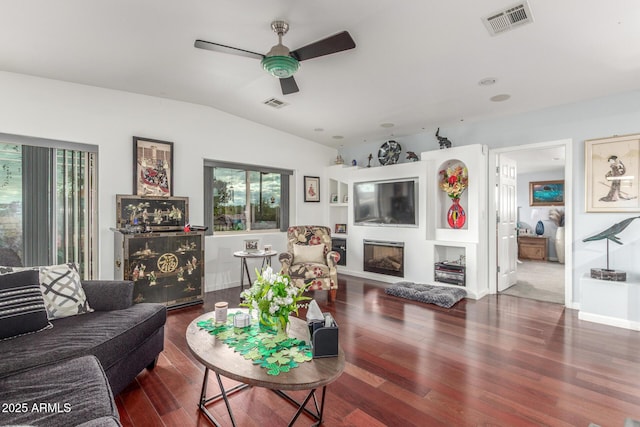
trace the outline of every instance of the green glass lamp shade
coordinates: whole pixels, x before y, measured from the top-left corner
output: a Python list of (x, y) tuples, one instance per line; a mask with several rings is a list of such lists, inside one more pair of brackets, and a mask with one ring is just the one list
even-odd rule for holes
[(292, 76), (299, 68), (299, 62), (291, 56), (267, 56), (262, 59), (261, 63), (264, 69), (272, 75), (279, 78), (287, 78)]

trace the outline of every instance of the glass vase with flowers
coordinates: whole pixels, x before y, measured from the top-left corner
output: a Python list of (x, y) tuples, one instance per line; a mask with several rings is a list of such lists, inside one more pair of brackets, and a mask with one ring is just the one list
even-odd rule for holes
[(456, 229), (462, 228), (466, 221), (466, 214), (463, 208), (460, 204), (460, 198), (468, 185), (468, 173), (467, 168), (460, 164), (439, 171), (440, 179), (439, 187), (452, 199), (453, 203), (447, 213), (447, 221), (450, 227)]
[(298, 309), (304, 306), (303, 301), (312, 299), (303, 295), (307, 287), (299, 287), (293, 284), (289, 276), (274, 272), (269, 265), (262, 273), (256, 270), (257, 277), (252, 286), (240, 294), (242, 301), (239, 306), (247, 307), (258, 312), (258, 318), (261, 326), (277, 331), (279, 333), (286, 333), (289, 323), (289, 315), (292, 313), (298, 314)]

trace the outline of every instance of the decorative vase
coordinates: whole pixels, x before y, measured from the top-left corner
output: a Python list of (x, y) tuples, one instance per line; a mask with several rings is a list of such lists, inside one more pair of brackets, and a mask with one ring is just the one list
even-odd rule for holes
[(559, 264), (564, 264), (565, 260), (565, 230), (564, 226), (559, 226), (557, 229), (554, 242), (555, 247), (558, 260)]
[(463, 208), (460, 204), (459, 198), (452, 199), (453, 203), (449, 209), (447, 215), (447, 221), (450, 227), (454, 229), (459, 229), (463, 227), (466, 221), (466, 214)]
[(270, 330), (279, 334), (283, 334), (287, 335), (288, 331), (289, 323), (289, 317), (277, 316), (272, 316), (267, 312), (259, 311), (259, 323), (262, 328)]
[(540, 221), (542, 220), (538, 221), (536, 225), (535, 230), (536, 235), (541, 236), (544, 234), (544, 225), (542, 221)]

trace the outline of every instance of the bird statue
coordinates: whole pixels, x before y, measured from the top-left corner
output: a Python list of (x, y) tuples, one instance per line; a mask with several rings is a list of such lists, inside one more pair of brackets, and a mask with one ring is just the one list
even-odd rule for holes
[(616, 235), (626, 229), (631, 222), (636, 219), (640, 217), (639, 216), (628, 218), (620, 222), (615, 224), (607, 229), (599, 233), (587, 238), (583, 239), (583, 242), (600, 240), (607, 239), (611, 241), (621, 245), (623, 244)]
[(415, 162), (419, 160), (419, 159), (416, 153), (412, 151), (407, 151), (406, 154), (407, 154), (406, 159), (412, 162)]

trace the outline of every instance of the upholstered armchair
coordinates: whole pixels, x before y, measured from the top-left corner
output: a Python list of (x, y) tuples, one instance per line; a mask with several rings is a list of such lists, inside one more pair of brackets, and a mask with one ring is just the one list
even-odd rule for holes
[(336, 265), (340, 258), (339, 253), (332, 251), (331, 236), (331, 231), (329, 227), (321, 226), (292, 226), (287, 229), (287, 252), (281, 253), (279, 258), (282, 268), (282, 273), (290, 276), (294, 284), (301, 287), (310, 284), (308, 290), (328, 290), (330, 302), (335, 299), (338, 286)]

